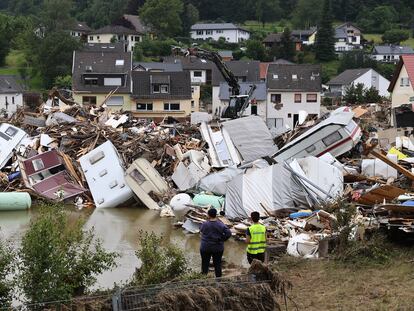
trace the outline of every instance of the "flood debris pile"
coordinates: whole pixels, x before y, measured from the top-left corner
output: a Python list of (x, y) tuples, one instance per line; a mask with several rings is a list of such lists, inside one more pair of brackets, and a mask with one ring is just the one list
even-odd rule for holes
[(340, 199), (354, 205), (358, 215), (354, 221), (359, 227), (374, 228), (381, 227), (409, 232), (413, 230), (411, 207), (414, 201), (412, 193), (414, 148), (411, 129), (399, 130), (387, 127), (388, 120), (381, 109), (375, 106), (350, 108), (341, 106), (318, 119), (308, 118), (294, 130), (268, 128), (261, 118), (254, 116), (208, 123), (208, 118), (193, 118), (191, 123), (178, 123), (172, 118), (166, 118), (158, 124), (136, 118), (128, 113), (113, 113), (103, 108), (86, 109), (77, 105), (68, 106), (63, 104), (57, 107), (49, 102), (36, 114), (19, 111), (9, 121), (0, 124), (0, 189), (4, 192), (17, 191), (30, 193), (37, 198), (74, 203), (78, 206), (114, 207), (139, 201), (148, 208), (161, 211), (161, 216), (175, 216), (179, 227), (190, 233), (198, 233), (201, 223), (207, 219), (207, 210), (212, 207), (220, 211), (220, 219), (230, 227), (236, 239), (244, 240), (251, 212), (258, 211), (269, 232), (268, 252), (286, 250), (290, 255), (316, 258), (327, 255), (329, 241), (337, 236), (336, 217), (324, 208)]

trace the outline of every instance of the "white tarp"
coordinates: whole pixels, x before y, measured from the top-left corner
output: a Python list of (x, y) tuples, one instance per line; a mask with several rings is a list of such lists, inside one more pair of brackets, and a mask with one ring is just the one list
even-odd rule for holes
[(206, 191), (211, 192), (218, 195), (225, 195), (227, 191), (227, 183), (231, 181), (234, 177), (242, 173), (244, 171), (235, 167), (228, 167), (216, 173), (210, 174), (200, 180), (199, 187), (202, 190)]
[[(398, 176), (397, 170), (393, 168), (381, 160), (379, 159), (363, 159), (361, 166), (361, 174), (370, 177), (382, 177), (386, 179), (391, 178), (397, 178)], [(394, 154), (388, 154), (387, 157), (389, 159), (396, 164), (398, 161), (398, 155)]]
[(293, 180), (290, 172), (285, 168), (283, 164), (276, 164), (265, 168), (252, 168), (247, 170), (245, 174), (241, 174), (234, 177), (231, 181), (227, 183), (226, 202), (225, 206), (226, 212), (226, 216), (230, 218), (245, 218), (249, 216), (251, 212), (257, 211), (262, 215), (268, 215), (269, 212), (285, 208), (307, 207), (307, 201), (306, 194), (298, 184)]
[(259, 116), (251, 116), (228, 121), (223, 123), (223, 134), (228, 133), (235, 147), (242, 157), (244, 162), (250, 162), (266, 156), (270, 156), (276, 153), (278, 149), (274, 143), (270, 132), (264, 121)]
[(212, 115), (206, 112), (192, 112), (191, 115), (191, 123), (192, 125), (196, 125), (205, 122), (209, 123), (212, 119)]

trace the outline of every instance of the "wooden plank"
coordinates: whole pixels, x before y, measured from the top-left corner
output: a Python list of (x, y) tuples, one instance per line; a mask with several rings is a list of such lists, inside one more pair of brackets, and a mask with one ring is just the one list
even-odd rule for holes
[(412, 173), (408, 170), (401, 166), (396, 163), (393, 162), (384, 155), (374, 150), (373, 149), (370, 153), (387, 164), (388, 165), (392, 167), (402, 174), (407, 177), (411, 180), (414, 181), (414, 174)]

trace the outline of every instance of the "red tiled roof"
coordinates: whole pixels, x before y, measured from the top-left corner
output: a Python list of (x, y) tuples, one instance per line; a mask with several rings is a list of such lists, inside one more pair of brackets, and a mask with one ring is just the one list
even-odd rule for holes
[(406, 69), (412, 86), (414, 86), (414, 55), (402, 55), (402, 58)]

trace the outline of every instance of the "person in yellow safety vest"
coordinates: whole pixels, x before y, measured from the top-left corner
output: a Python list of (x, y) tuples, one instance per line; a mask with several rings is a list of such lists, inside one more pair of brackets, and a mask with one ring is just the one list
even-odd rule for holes
[(247, 258), (250, 265), (252, 263), (253, 259), (257, 259), (264, 262), (265, 258), (266, 244), (266, 227), (259, 223), (260, 217), (259, 212), (251, 212), (251, 218), (253, 223), (246, 231), (246, 243), (248, 244), (247, 249)]

